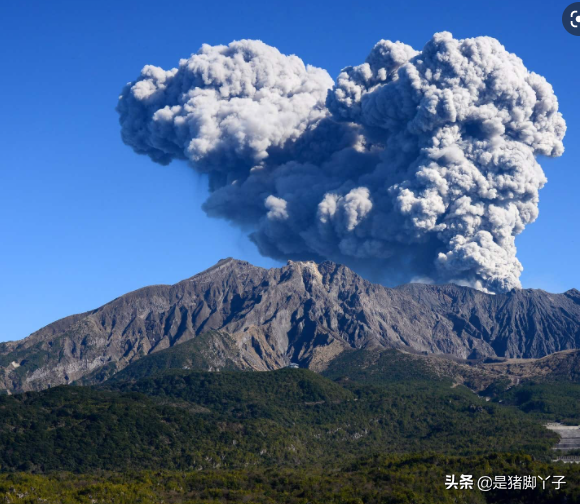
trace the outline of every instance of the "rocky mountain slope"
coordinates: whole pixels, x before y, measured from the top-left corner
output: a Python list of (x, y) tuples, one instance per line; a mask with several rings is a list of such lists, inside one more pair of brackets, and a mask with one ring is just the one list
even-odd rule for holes
[(412, 284), (391, 289), (368, 282), (347, 268), (333, 263), (291, 262), (285, 267), (267, 270), (242, 261), (225, 258), (206, 271), (174, 285), (157, 285), (131, 292), (93, 311), (65, 318), (47, 326), (21, 341), (0, 344), (0, 388), (9, 391), (37, 390), (102, 374), (103, 379), (145, 356), (192, 340), (209, 331), (220, 331), (203, 348), (203, 368), (215, 369), (225, 365), (241, 369), (273, 370), (295, 362), (315, 370), (322, 370), (337, 356), (349, 349), (378, 349), (398, 347), (429, 354), (446, 354), (465, 359), (492, 357), (537, 358), (563, 350), (580, 348), (580, 291), (572, 290), (562, 294), (552, 294), (539, 290), (520, 290), (500, 295), (491, 295), (465, 287)]

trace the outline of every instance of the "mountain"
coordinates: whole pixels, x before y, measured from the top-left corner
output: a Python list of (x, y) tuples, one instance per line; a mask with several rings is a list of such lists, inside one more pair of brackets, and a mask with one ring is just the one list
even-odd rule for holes
[(174, 285), (159, 285), (143, 288), (120, 297), (93, 311), (65, 318), (47, 326), (21, 341), (0, 344), (0, 388), (10, 392), (37, 390), (85, 379), (101, 381), (144, 357), (193, 340), (208, 332), (205, 345), (198, 345), (195, 360), (202, 369), (232, 369), (275, 370), (293, 362), (317, 371), (323, 371), (332, 360), (344, 352), (354, 349), (380, 350), (390, 348), (402, 348), (428, 354), (447, 354), (461, 359), (504, 358), (539, 358), (558, 351), (580, 348), (580, 292), (574, 289), (562, 294), (552, 294), (539, 290), (520, 290), (494, 296), (467, 287), (411, 284), (392, 289), (365, 280), (344, 266), (333, 263), (289, 262), (287, 266), (268, 270), (231, 258), (220, 261), (210, 269)]

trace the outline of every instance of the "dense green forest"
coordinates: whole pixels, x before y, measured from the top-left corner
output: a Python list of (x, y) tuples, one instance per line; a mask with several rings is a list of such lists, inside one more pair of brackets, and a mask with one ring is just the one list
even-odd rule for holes
[(0, 397), (0, 464), (3, 470), (27, 470), (41, 472), (55, 470), (79, 471), (136, 469), (141, 468), (198, 469), (280, 465), (295, 466), (317, 465), (329, 467), (363, 455), (433, 451), (458, 455), (519, 451), (546, 458), (558, 437), (517, 409), (487, 402), (463, 387), (452, 388), (446, 380), (396, 380), (377, 385), (342, 379), (334, 381), (308, 370), (285, 369), (272, 372), (226, 372), (214, 373), (174, 370), (133, 382), (115, 382), (102, 388), (63, 386), (36, 393)]
[(398, 382), (414, 383), (419, 382), (425, 382), (429, 383), (436, 382), (451, 386), (453, 380), (445, 376), (438, 375), (427, 363), (395, 349), (391, 349), (378, 352), (366, 350), (344, 352), (334, 359), (323, 373), (323, 375), (335, 381), (351, 380), (362, 384), (385, 385)]
[(561, 381), (538, 382), (533, 380), (500, 392), (495, 395), (494, 402), (515, 406), (528, 415), (539, 420), (554, 421), (574, 425), (580, 424), (580, 384)]
[[(568, 373), (559, 375), (557, 369), (546, 378), (535, 377), (524, 381), (514, 387), (506, 377), (498, 380), (479, 393), (482, 397), (490, 397), (494, 404), (514, 407), (525, 413), (528, 418), (533, 418), (541, 422), (550, 421), (574, 425), (580, 424), (580, 383), (571, 380)], [(345, 353), (334, 360), (323, 374), (339, 383), (348, 380), (360, 383), (390, 387), (393, 383), (408, 384), (427, 383), (431, 386), (434, 382), (444, 386), (452, 386), (453, 381), (444, 375), (439, 375), (427, 363), (396, 351), (392, 350), (379, 353), (362, 351)]]
[[(278, 467), (178, 472), (164, 470), (84, 475), (58, 472), (45, 475), (36, 475), (28, 473), (11, 473), (0, 475), (0, 496), (8, 503), (24, 502), (29, 503), (74, 504), (78, 503), (103, 504), (203, 503), (326, 504), (464, 504), (488, 503), (571, 504), (580, 502), (580, 467), (546, 464), (526, 455), (493, 454), (485, 456), (455, 457), (436, 454), (419, 455), (393, 455), (364, 458), (332, 468), (296, 468)], [(565, 483), (559, 490), (549, 483), (544, 490), (541, 483), (534, 489), (508, 490), (500, 489), (482, 492), (477, 489), (446, 489), (445, 483), (446, 475), (472, 474), (475, 482), (481, 476), (495, 475), (512, 476), (534, 476), (565, 475)]]
[[(543, 420), (579, 421), (580, 386), (563, 381), (548, 383), (527, 382), (511, 388), (499, 382), (488, 391), (494, 398), (491, 402), (435, 373), (419, 360), (386, 351), (369, 364), (369, 353), (350, 353), (338, 359), (323, 375), (302, 369), (286, 369), (270, 372), (203, 372), (173, 368), (157, 358), (99, 386), (62, 386), (43, 391), (0, 397), (0, 500), (7, 502), (100, 502), (188, 502), (387, 503), (580, 502), (580, 467), (551, 463), (551, 448), (558, 440), (558, 436), (542, 427)], [(445, 490), (445, 476), (450, 473), (481, 475), (563, 474), (567, 485), (561, 490), (494, 491), (490, 492)]]

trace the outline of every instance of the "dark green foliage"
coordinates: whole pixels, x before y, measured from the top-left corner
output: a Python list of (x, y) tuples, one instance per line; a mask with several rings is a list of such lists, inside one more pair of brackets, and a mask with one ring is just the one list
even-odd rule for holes
[(116, 470), (163, 467), (169, 469), (233, 468), (247, 466), (335, 466), (363, 455), (431, 451), (453, 454), (481, 454), (496, 451), (523, 451), (545, 457), (558, 437), (516, 409), (486, 402), (464, 388), (452, 388), (443, 381), (396, 382), (379, 386), (335, 382), (307, 370), (285, 369), (273, 372), (239, 372), (211, 373), (171, 371), (136, 382), (112, 383), (105, 389), (64, 386), (42, 392), (0, 397), (0, 462), (2, 469), (42, 471), (54, 470), (87, 471), (98, 469)]
[(183, 409), (156, 404), (146, 397), (135, 394), (121, 394), (76, 387), (58, 387), (39, 393), (30, 393), (9, 397), (0, 397), (0, 464), (3, 469), (36, 470), (45, 471), (59, 469), (83, 471), (104, 468), (126, 469), (132, 467), (153, 467), (157, 464), (170, 464), (177, 447), (184, 462), (196, 454), (189, 441), (190, 437), (210, 437), (219, 434), (214, 426), (198, 415), (192, 415)]
[(494, 382), (490, 384), (487, 388), (480, 392), (480, 395), (487, 397), (496, 397), (504, 393), (512, 387), (511, 382), (507, 379), (503, 379)]
[[(41, 392), (0, 397), (0, 486), (0, 501), (61, 504), (84, 503), (203, 503), (372, 504), (493, 503), (572, 504), (580, 501), (580, 466), (548, 463), (557, 435), (543, 428), (538, 420), (554, 414), (545, 408), (562, 411), (567, 419), (575, 418), (579, 390), (572, 385), (528, 384), (507, 390), (500, 384), (495, 388), (500, 402), (487, 402), (469, 390), (435, 375), (415, 358), (385, 352), (377, 359), (365, 352), (346, 354), (322, 376), (304, 369), (285, 369), (273, 372), (199, 372), (175, 369), (150, 375), (155, 369), (165, 369), (165, 361), (132, 371), (128, 381), (112, 380), (100, 387), (63, 386)], [(564, 474), (567, 483), (560, 491), (554, 488), (520, 491), (445, 490), (446, 474), (541, 476)]]
[(268, 417), (284, 414), (291, 414), (292, 410), (310, 412), (309, 407), (319, 403), (338, 403), (355, 399), (355, 394), (318, 374), (308, 370), (287, 368), (272, 372), (228, 372), (212, 373), (178, 370), (171, 370), (153, 377), (140, 380), (136, 383), (128, 382), (107, 384), (110, 388), (125, 392), (137, 392), (156, 397), (171, 397), (206, 406), (217, 412), (245, 418)]
[(513, 405), (531, 416), (539, 419), (559, 422), (576, 425), (580, 424), (580, 384), (561, 381), (545, 382), (535, 382), (531, 381), (511, 388), (496, 395), (493, 401), (500, 402), (506, 405)]
[[(487, 403), (465, 388), (452, 388), (447, 381), (397, 381), (376, 386), (342, 381), (343, 387), (309, 371), (287, 369), (269, 373), (191, 373), (176, 371), (130, 384), (118, 384), (119, 390), (143, 393), (150, 396), (181, 399), (202, 405), (227, 417), (246, 421), (255, 420), (271, 420), (289, 429), (292, 438), (310, 444), (310, 451), (328, 457), (335, 453), (336, 459), (360, 451), (397, 452), (420, 451), (426, 449), (459, 453), (480, 453), (492, 450), (507, 450), (522, 449), (535, 453), (543, 452), (556, 441), (557, 437), (515, 410)], [(334, 450), (328, 450), (328, 442), (335, 446)]]
[[(203, 503), (318, 504), (506, 504), (572, 504), (580, 502), (580, 467), (575, 465), (556, 465), (539, 462), (526, 455), (497, 454), (484, 456), (459, 457), (428, 455), (393, 455), (364, 458), (332, 468), (249, 468), (238, 470), (179, 472), (163, 470), (119, 474), (81, 475), (58, 473), (44, 476), (19, 473), (0, 475), (0, 499), (7, 502), (66, 504), (136, 503), (149, 504), (164, 502), (199, 504)], [(566, 483), (559, 491), (549, 484), (546, 489), (524, 490), (496, 490), (486, 493), (476, 490), (446, 490), (444, 482), (447, 474), (472, 474), (476, 482), (479, 476), (532, 476), (564, 475)]]
[(334, 380), (345, 379), (362, 383), (379, 385), (387, 383), (400, 382), (433, 381), (442, 381), (451, 384), (451, 380), (447, 378), (441, 378), (422, 361), (398, 350), (394, 349), (379, 352), (370, 350), (346, 351), (333, 360), (322, 375)]

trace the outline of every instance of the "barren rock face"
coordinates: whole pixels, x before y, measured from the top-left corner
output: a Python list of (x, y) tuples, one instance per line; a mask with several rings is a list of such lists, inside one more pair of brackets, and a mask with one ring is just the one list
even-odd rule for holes
[(122, 296), (93, 311), (65, 318), (47, 326), (21, 341), (0, 344), (0, 389), (11, 391), (36, 390), (77, 380), (107, 366), (110, 375), (145, 355), (180, 344), (213, 329), (229, 335), (233, 343), (216, 353), (216, 362), (212, 364), (209, 349), (205, 358), (209, 366), (218, 367), (226, 356), (243, 368), (259, 370), (275, 369), (293, 362), (321, 371), (335, 357), (347, 348), (368, 348), (407, 347), (413, 350), (468, 358), (493, 356), (512, 357), (540, 357), (560, 350), (580, 348), (580, 293), (574, 289), (563, 294), (551, 294), (538, 290), (516, 290), (506, 294), (491, 295), (465, 287), (412, 284), (392, 289), (370, 283), (343, 266), (332, 263), (292, 262), (283, 268), (266, 270), (238, 260), (226, 259), (200, 274), (171, 286), (162, 285), (147, 287)]

